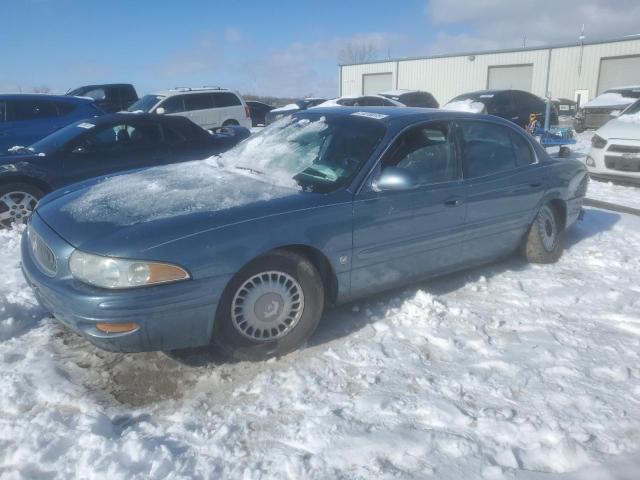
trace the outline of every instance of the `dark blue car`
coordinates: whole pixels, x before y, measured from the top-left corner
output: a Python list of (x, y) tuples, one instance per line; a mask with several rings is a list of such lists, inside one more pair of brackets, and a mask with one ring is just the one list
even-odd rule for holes
[(0, 227), (9, 227), (15, 223), (23, 223), (44, 194), (78, 181), (122, 171), (204, 158), (226, 151), (251, 133), (244, 127), (225, 127), (216, 132), (208, 132), (184, 117), (121, 113), (105, 115), (72, 123), (28, 147), (15, 148), (11, 155), (0, 155)]
[(552, 159), (528, 134), (514, 124), (492, 116), (419, 109), (371, 108), (327, 108), (302, 112), (278, 122), (217, 158), (175, 166), (160, 167), (88, 183), (44, 197), (22, 238), (22, 266), (42, 305), (63, 323), (104, 349), (121, 351), (166, 350), (205, 345), (215, 341), (236, 358), (260, 359), (284, 354), (302, 345), (318, 325), (325, 307), (437, 275), (492, 261), (519, 249), (530, 262), (554, 262), (561, 256), (561, 234), (578, 220), (589, 177), (582, 162)]
[(0, 94), (0, 153), (6, 152), (10, 148), (16, 146), (28, 146), (55, 131), (77, 120), (94, 117), (105, 113), (90, 99), (68, 96), (64, 96), (41, 94)]

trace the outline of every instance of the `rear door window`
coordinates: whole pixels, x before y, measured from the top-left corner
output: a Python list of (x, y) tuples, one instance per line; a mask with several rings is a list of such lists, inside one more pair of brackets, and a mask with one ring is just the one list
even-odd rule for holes
[(105, 100), (106, 98), (106, 92), (104, 88), (100, 87), (101, 88), (97, 88), (89, 90), (82, 94), (81, 96), (85, 97), (89, 97), (97, 101)]
[(395, 141), (382, 165), (383, 169), (391, 166), (405, 169), (410, 172), (417, 184), (423, 186), (457, 180), (458, 176), (458, 170), (453, 128), (449, 122), (436, 122), (414, 127), (405, 132)]
[(213, 94), (213, 96), (215, 107), (229, 107), (241, 105), (239, 98), (235, 94), (228, 92), (217, 93)]
[(465, 178), (476, 178), (508, 171), (517, 168), (516, 154), (512, 143), (510, 131), (507, 127), (487, 122), (461, 122), (463, 165)]
[(47, 100), (13, 100), (8, 104), (7, 119), (9, 121), (23, 121), (43, 119), (57, 117), (58, 115), (58, 110), (54, 102)]
[(184, 102), (186, 111), (202, 110), (209, 109), (214, 107), (213, 100), (212, 96), (207, 93), (199, 93), (197, 94), (190, 94), (184, 96)]

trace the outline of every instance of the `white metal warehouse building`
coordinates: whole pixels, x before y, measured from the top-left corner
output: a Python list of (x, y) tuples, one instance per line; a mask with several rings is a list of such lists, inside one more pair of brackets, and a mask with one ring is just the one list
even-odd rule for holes
[(486, 89), (521, 89), (544, 97), (547, 91), (552, 97), (573, 99), (582, 103), (611, 87), (640, 84), (640, 35), (616, 39), (506, 50), (482, 51), (414, 58), (392, 59), (361, 64), (340, 65), (339, 76), (340, 96), (370, 94), (399, 89), (413, 89), (431, 92), (442, 105), (459, 94)]

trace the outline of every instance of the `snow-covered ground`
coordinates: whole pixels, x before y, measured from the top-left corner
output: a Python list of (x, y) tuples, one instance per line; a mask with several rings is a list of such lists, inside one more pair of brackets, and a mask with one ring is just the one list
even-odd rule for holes
[[(608, 181), (595, 179), (592, 178), (589, 184), (587, 196), (589, 198), (625, 206), (633, 208), (640, 209), (640, 186), (636, 186), (622, 185)], [(591, 145), (591, 139), (594, 133), (593, 129), (577, 134), (577, 144), (571, 147), (573, 158), (577, 158), (584, 162), (587, 154)]]
[(0, 232), (0, 478), (281, 478), (303, 478), (572, 479), (637, 479), (640, 468), (640, 240), (640, 217), (589, 209), (584, 220), (567, 235), (565, 256), (555, 265), (529, 265), (516, 258), (416, 286), (328, 312), (309, 346), (284, 358), (263, 363), (223, 363), (214, 352), (203, 351), (175, 359), (159, 353), (127, 355), (102, 352), (63, 328), (40, 311), (20, 275), (17, 232)]

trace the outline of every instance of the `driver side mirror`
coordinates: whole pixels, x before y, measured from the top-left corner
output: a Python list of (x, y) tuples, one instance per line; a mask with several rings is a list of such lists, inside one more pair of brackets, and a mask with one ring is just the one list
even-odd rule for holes
[(396, 167), (387, 167), (382, 171), (380, 175), (372, 184), (373, 190), (377, 192), (386, 191), (401, 191), (413, 189), (416, 185), (413, 177), (409, 171), (405, 169)]
[(156, 114), (161, 114), (159, 115), (165, 114), (165, 109), (162, 107), (158, 107), (155, 111)]

